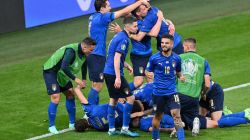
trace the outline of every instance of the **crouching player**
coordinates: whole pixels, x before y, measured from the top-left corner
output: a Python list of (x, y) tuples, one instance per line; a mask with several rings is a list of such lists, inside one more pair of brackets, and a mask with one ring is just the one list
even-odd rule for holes
[[(49, 126), (49, 132), (56, 134), (59, 134), (55, 126), (55, 122), (57, 107), (61, 98), (60, 93), (63, 92), (66, 97), (66, 107), (68, 112), (69, 118), (69, 128), (74, 128), (75, 118), (75, 102), (73, 90), (72, 88), (73, 86), (71, 81), (75, 81), (78, 86), (82, 87), (86, 87), (86, 74), (87, 70), (86, 61), (86, 56), (90, 54), (95, 47), (96, 43), (93, 39), (87, 37), (80, 43), (76, 43), (67, 45), (57, 50), (46, 62), (43, 66), (43, 75), (47, 89), (48, 94), (51, 100), (48, 108)], [(75, 75), (82, 71), (82, 80), (76, 77)]]

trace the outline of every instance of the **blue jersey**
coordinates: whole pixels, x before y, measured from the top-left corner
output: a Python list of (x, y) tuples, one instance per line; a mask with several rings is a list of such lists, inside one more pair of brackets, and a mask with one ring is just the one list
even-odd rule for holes
[(135, 97), (136, 100), (139, 100), (145, 103), (150, 107), (152, 107), (153, 104), (152, 99), (153, 87), (153, 83), (148, 83), (144, 85), (142, 85), (144, 86), (138, 89), (133, 91), (133, 93)]
[[(146, 35), (141, 41), (131, 40), (132, 45), (131, 54), (140, 55), (150, 55), (152, 54), (151, 41), (151, 37)], [(138, 20), (138, 29), (139, 31), (142, 25), (142, 20)]]
[(124, 31), (117, 33), (110, 42), (109, 47), (108, 54), (104, 70), (104, 73), (112, 75), (115, 75), (114, 62), (114, 57), (116, 52), (120, 53), (121, 54), (120, 65), (120, 73), (122, 77), (124, 75), (123, 71), (125, 59), (128, 52), (129, 44), (129, 39), (128, 34)]
[(99, 12), (92, 14), (89, 18), (89, 36), (97, 42), (96, 46), (92, 53), (93, 54), (104, 56), (106, 56), (106, 36), (109, 24), (111, 22), (115, 19), (115, 17), (114, 13), (110, 13), (110, 12), (103, 14)]
[[(157, 14), (159, 10), (159, 9), (155, 7), (151, 7), (148, 12), (146, 16), (144, 18), (142, 23), (142, 27), (140, 31), (144, 32), (149, 33), (154, 26), (157, 22), (158, 18)], [(162, 35), (169, 33), (167, 22), (164, 20), (161, 25), (159, 33), (157, 37), (157, 49), (160, 50), (161, 50), (160, 44)], [(181, 42), (182, 38), (176, 31), (174, 34), (174, 44), (173, 48), (174, 48)]]
[(147, 66), (147, 71), (152, 72), (154, 73), (154, 77), (153, 88), (154, 88), (153, 93), (155, 95), (162, 96), (166, 95), (170, 95), (176, 93), (176, 72), (180, 72), (181, 70), (181, 59), (177, 54), (173, 53), (168, 57), (164, 56), (163, 56), (161, 52), (159, 52), (151, 56)]
[[(84, 105), (84, 111), (89, 118), (88, 119), (89, 124), (94, 128), (98, 130), (108, 130), (109, 126), (108, 121), (108, 104), (98, 105), (94, 105), (86, 104), (88, 105)], [(122, 125), (123, 113), (123, 104), (118, 103), (117, 106), (115, 113), (115, 118), (116, 126), (120, 126)]]
[[(147, 115), (149, 116), (145, 116), (140, 119), (140, 130), (148, 132), (150, 127), (152, 127), (152, 121), (154, 116), (152, 115)], [(174, 121), (172, 117), (168, 115), (164, 114), (161, 120), (160, 124), (160, 128), (174, 128)]]

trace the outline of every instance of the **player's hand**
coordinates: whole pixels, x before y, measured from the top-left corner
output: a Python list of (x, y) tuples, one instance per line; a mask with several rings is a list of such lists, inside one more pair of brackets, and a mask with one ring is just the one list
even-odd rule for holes
[(159, 19), (164, 19), (164, 18), (163, 14), (161, 10), (158, 10), (157, 15)]
[(113, 33), (117, 33), (122, 31), (121, 27), (119, 25), (119, 23), (118, 25), (115, 21), (115, 23), (111, 23), (109, 26), (109, 31)]
[(129, 72), (130, 75), (134, 74), (133, 73), (133, 69), (130, 65), (126, 65), (128, 66), (126, 67)]
[(124, 104), (126, 101), (126, 99), (124, 98), (120, 98), (119, 97), (118, 102)]
[(185, 76), (181, 75), (179, 78), (181, 82), (185, 82)]
[(151, 0), (139, 0), (143, 3), (142, 4), (146, 5), (147, 8), (151, 7), (149, 1)]
[(152, 72), (146, 72), (146, 74), (147, 78), (151, 80), (152, 79), (154, 78), (154, 73)]
[(115, 81), (114, 86), (116, 89), (120, 89), (121, 85), (121, 79), (120, 78), (116, 78)]
[(81, 87), (85, 87), (86, 86), (86, 82), (84, 85), (84, 83), (81, 79), (77, 78), (76, 77), (74, 81)]
[(143, 116), (144, 115), (143, 111), (139, 112), (136, 112), (131, 114), (130, 117), (130, 118), (134, 118)]
[(82, 89), (86, 88), (86, 80), (82, 80), (82, 81), (84, 85), (84, 86), (80, 88)]
[(175, 31), (175, 27), (174, 24), (169, 24), (168, 31), (169, 29), (169, 34), (173, 36), (174, 36)]

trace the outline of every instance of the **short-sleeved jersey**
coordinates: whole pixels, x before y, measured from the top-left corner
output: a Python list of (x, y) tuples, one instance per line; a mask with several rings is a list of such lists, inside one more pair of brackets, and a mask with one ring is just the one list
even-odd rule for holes
[[(151, 37), (146, 35), (141, 41), (131, 40), (132, 45), (131, 54), (140, 55), (150, 55), (152, 54), (151, 41)], [(138, 25), (138, 29), (139, 31), (142, 25), (142, 20), (139, 20), (137, 21)]]
[[(89, 122), (91, 126), (98, 130), (108, 130), (109, 126), (108, 125), (108, 104), (99, 105), (95, 105), (87, 104), (88, 105), (84, 105), (84, 111), (89, 118), (88, 119)], [(119, 103), (118, 102), (117, 107), (115, 113), (115, 118), (116, 126), (120, 126), (122, 125), (123, 113), (123, 105)]]
[[(144, 17), (140, 31), (144, 32), (149, 33), (154, 26), (157, 22), (158, 18), (157, 14), (159, 10), (157, 7), (151, 7), (148, 12), (146, 16)], [(169, 33), (167, 22), (164, 20), (161, 25), (159, 33), (157, 37), (157, 49), (159, 50), (161, 49), (160, 46), (161, 39), (162, 35)], [(173, 48), (174, 48), (181, 42), (182, 38), (176, 31), (174, 34), (174, 44)]]
[(158, 52), (150, 57), (150, 59), (147, 65), (147, 71), (152, 72), (154, 73), (153, 92), (154, 95), (161, 96), (170, 95), (176, 93), (176, 72), (181, 72), (181, 59), (177, 54), (173, 53), (169, 56), (168, 57), (164, 56), (163, 56), (161, 52)]
[[(152, 115), (147, 115), (149, 116), (145, 116), (140, 119), (140, 130), (148, 132), (150, 127), (152, 127), (152, 121), (154, 116)], [(160, 124), (160, 128), (174, 128), (174, 121), (172, 117), (168, 115), (164, 114), (161, 120)]]
[(108, 54), (104, 70), (105, 75), (106, 74), (115, 75), (114, 63), (114, 59), (115, 53), (119, 53), (121, 54), (120, 63), (120, 73), (122, 77), (124, 74), (123, 70), (124, 66), (124, 61), (125, 63), (126, 56), (128, 52), (129, 44), (129, 39), (128, 34), (124, 31), (121, 32), (117, 33), (110, 42), (108, 52)]
[(89, 36), (95, 40), (97, 44), (93, 52), (91, 53), (94, 54), (104, 56), (106, 56), (106, 37), (109, 24), (111, 22), (115, 19), (115, 17), (114, 13), (110, 12), (102, 14), (103, 13), (97, 12), (93, 14), (89, 17)]
[(143, 101), (142, 102), (147, 104), (149, 106), (147, 107), (152, 107), (153, 104), (152, 99), (153, 87), (153, 83), (149, 83), (145, 84), (140, 88), (133, 91), (133, 93), (135, 97), (136, 101), (137, 100)]

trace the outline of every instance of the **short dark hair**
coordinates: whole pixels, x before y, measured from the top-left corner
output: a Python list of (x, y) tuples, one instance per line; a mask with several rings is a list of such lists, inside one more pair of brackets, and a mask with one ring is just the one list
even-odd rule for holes
[(131, 113), (131, 114), (137, 112), (141, 112), (142, 110), (140, 103), (136, 100), (135, 99), (133, 106)]
[(89, 129), (89, 124), (87, 120), (85, 119), (79, 119), (81, 120), (77, 120), (74, 125), (76, 133), (77, 132), (84, 132), (88, 127)]
[(190, 42), (196, 44), (196, 39), (191, 37), (189, 38), (184, 39), (184, 42)]
[(101, 7), (106, 7), (106, 1), (108, 0), (95, 0), (94, 7), (95, 5), (95, 9), (98, 13), (101, 9)]
[(131, 12), (131, 13), (134, 17), (138, 18), (137, 14), (136, 13), (140, 11), (140, 6), (138, 6), (138, 7)]
[(172, 35), (168, 34), (164, 34), (163, 36), (162, 34), (162, 38), (167, 38), (173, 41), (174, 41), (174, 37)]
[(89, 37), (87, 37), (83, 39), (82, 42), (87, 45), (89, 46), (92, 45), (96, 45), (96, 41)]
[(137, 22), (137, 20), (134, 16), (128, 15), (130, 16), (125, 16), (123, 20), (123, 24), (125, 25), (126, 24), (132, 24), (133, 22)]

